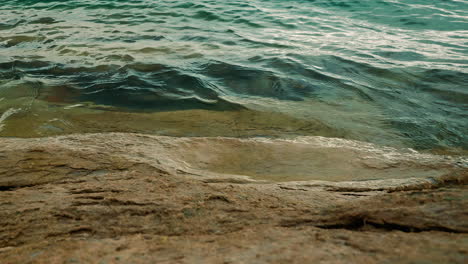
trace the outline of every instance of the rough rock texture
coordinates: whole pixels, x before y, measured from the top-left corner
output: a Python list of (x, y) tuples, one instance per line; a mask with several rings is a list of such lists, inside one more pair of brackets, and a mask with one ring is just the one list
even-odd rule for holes
[[(175, 155), (180, 153), (180, 139), (130, 134), (96, 134), (37, 139), (0, 139), (0, 251), (0, 263), (316, 263), (466, 263), (468, 254), (468, 173), (465, 165), (458, 160), (426, 156), (411, 163), (411, 168), (430, 166), (431, 160), (441, 172), (428, 178), (388, 179), (348, 182), (308, 181), (294, 182), (255, 181), (242, 176), (208, 171), (203, 175), (202, 165), (194, 168), (195, 150), (186, 149), (191, 159), (176, 159)], [(409, 157), (397, 155), (400, 160), (382, 161), (377, 164), (408, 164)], [(199, 144), (201, 140), (208, 146), (210, 139), (185, 139), (184, 144)], [(219, 148), (219, 139), (213, 139), (215, 147)]]

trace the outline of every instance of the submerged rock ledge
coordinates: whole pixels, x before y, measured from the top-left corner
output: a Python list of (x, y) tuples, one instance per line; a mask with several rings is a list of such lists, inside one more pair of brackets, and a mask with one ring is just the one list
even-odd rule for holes
[(0, 138), (0, 263), (310, 263), (316, 261), (322, 263), (465, 263), (468, 252), (468, 201), (467, 192), (468, 172), (466, 160), (459, 157), (435, 156), (388, 148), (380, 148), (367, 143), (318, 137), (306, 137), (288, 140), (217, 138), (176, 138), (137, 134), (105, 133), (30, 139)]

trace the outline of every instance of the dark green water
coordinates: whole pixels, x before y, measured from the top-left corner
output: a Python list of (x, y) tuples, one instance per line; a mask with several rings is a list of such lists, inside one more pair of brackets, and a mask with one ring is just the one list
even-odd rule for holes
[[(14, 119), (29, 115), (33, 120), (47, 110), (49, 120), (59, 120), (79, 132), (86, 130), (63, 115), (54, 117), (56, 109), (81, 103), (123, 113), (133, 112), (145, 114), (175, 111), (209, 110), (235, 118), (234, 112), (260, 112), (274, 119), (276, 115), (328, 127), (324, 136), (337, 136), (393, 146), (403, 146), (426, 150), (448, 149), (465, 152), (468, 148), (468, 0), (297, 0), (293, 1), (265, 0), (210, 1), (102, 0), (47, 1), (43, 0), (0, 0), (0, 114), (4, 127), (14, 131)], [(256, 136), (271, 136), (270, 130), (296, 129), (286, 122), (275, 122)], [(51, 128), (51, 134), (64, 131), (44, 123), (41, 128)], [(186, 135), (205, 135), (197, 130), (184, 129)], [(23, 136), (18, 132), (11, 132), (6, 136)], [(116, 125), (110, 130), (119, 131), (124, 129)], [(235, 124), (247, 122), (245, 116)], [(39, 107), (39, 100), (48, 103)], [(298, 127), (296, 135), (304, 134)]]

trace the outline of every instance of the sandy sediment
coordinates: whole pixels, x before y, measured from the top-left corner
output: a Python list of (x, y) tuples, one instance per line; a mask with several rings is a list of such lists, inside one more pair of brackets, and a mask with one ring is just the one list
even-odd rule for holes
[(104, 133), (30, 139), (0, 138), (0, 263), (315, 263), (466, 263), (468, 243), (468, 201), (466, 184), (468, 180), (466, 159), (429, 155), (387, 148), (379, 148), (370, 144), (353, 141), (315, 137), (305, 137), (289, 140), (214, 138), (179, 138), (119, 133)]

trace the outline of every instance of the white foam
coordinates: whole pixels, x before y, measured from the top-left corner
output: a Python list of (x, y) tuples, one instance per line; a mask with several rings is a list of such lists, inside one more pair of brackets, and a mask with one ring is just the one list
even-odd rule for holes
[(399, 149), (386, 146), (379, 146), (371, 143), (353, 140), (337, 138), (332, 138), (317, 136), (300, 136), (293, 139), (275, 139), (259, 138), (249, 139), (251, 140), (264, 143), (268, 143), (287, 142), (295, 144), (302, 144), (317, 148), (342, 149), (346, 149), (356, 151), (362, 155), (360, 156), (364, 159), (380, 158), (388, 162), (409, 160), (414, 161), (416, 160), (423, 163), (433, 163), (436, 161), (443, 163), (452, 163), (456, 160), (468, 165), (468, 159), (461, 157), (455, 157), (439, 155), (434, 155), (422, 153), (410, 148), (405, 148)]
[(78, 107), (84, 106), (84, 104), (73, 104), (75, 105), (65, 106), (64, 109), (70, 109)]
[(19, 108), (11, 108), (7, 110), (0, 116), (0, 131), (2, 131), (4, 127), (4, 126), (3, 122), (9, 117), (14, 114), (19, 112), (23, 109)]

